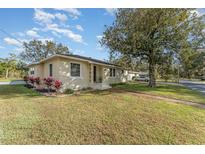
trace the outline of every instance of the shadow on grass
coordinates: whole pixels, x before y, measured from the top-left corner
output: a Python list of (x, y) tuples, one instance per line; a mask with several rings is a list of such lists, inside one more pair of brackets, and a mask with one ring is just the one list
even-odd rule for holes
[(29, 89), (25, 87), (23, 86), (25, 85), (0, 85), (0, 99), (10, 99), (20, 97), (33, 97), (40, 96), (40, 94), (31, 89)]
[(148, 87), (147, 84), (143, 83), (139, 83), (133, 82), (134, 83), (117, 84), (113, 85), (113, 89), (119, 89), (124, 90), (130, 92), (138, 92), (155, 95), (169, 97), (167, 98), (185, 99), (185, 100), (194, 99), (191, 101), (194, 101), (204, 103), (205, 101), (205, 96), (201, 93), (197, 91), (193, 90), (183, 86), (177, 85), (176, 85), (158, 84), (156, 87), (152, 88)]

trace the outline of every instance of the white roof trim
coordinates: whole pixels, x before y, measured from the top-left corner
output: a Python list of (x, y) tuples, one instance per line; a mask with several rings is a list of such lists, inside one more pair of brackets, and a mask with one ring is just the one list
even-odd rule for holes
[(42, 63), (48, 60), (53, 58), (58, 57), (69, 59), (82, 61), (87, 62), (91, 64), (95, 64), (100, 65), (112, 67), (120, 68), (122, 68), (117, 66), (106, 64), (95, 62), (88, 60), (83, 59), (75, 57), (71, 57), (68, 55), (69, 56), (60, 55), (56, 54), (58, 55), (53, 55), (44, 59), (37, 63), (29, 64), (28, 67), (35, 65), (37, 65)]

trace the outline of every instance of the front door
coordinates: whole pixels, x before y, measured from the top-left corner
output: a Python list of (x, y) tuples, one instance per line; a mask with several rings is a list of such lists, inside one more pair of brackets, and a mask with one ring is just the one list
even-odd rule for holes
[(96, 66), (93, 66), (93, 81), (96, 82)]

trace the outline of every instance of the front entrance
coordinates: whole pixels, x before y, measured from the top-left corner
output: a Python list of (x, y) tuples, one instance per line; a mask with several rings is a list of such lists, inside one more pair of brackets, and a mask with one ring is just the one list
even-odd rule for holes
[(96, 66), (93, 66), (93, 81), (96, 82)]

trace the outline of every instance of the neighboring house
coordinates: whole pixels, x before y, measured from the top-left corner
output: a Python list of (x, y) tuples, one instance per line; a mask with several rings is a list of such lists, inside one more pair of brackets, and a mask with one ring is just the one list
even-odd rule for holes
[(127, 80), (130, 81), (134, 80), (138, 78), (142, 78), (143, 76), (147, 76), (148, 78), (148, 72), (140, 72), (132, 71), (128, 71)]
[(139, 74), (139, 72), (133, 71), (128, 71), (127, 81), (128, 79), (128, 81), (132, 81), (135, 76), (136, 78)]
[(76, 90), (84, 88), (90, 87), (94, 89), (105, 89), (110, 88), (109, 84), (118, 83), (127, 81), (127, 77), (128, 71), (123, 70), (122, 68), (116, 65), (106, 62), (88, 57), (81, 56), (77, 55), (56, 54), (54, 55), (44, 59), (37, 63), (28, 65), (29, 69), (29, 76), (31, 76), (43, 78), (48, 77), (52, 77), (61, 81), (62, 81), (63, 85), (63, 90), (67, 89), (67, 88)]

